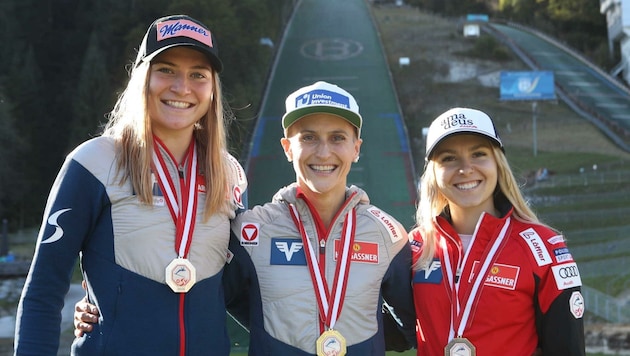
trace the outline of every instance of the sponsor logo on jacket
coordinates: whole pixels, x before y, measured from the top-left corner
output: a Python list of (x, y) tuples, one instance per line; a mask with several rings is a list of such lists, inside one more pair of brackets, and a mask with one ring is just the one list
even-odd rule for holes
[(243, 222), (241, 226), (241, 230), (240, 243), (243, 246), (257, 246), (259, 243), (259, 224), (257, 223)]
[(422, 283), (437, 284), (441, 283), (443, 278), (441, 262), (438, 257), (436, 258), (424, 268), (415, 271), (413, 277), (413, 283)]
[[(512, 290), (515, 290), (517, 283), (520, 270), (520, 267), (498, 263), (494, 263), (491, 268), (490, 267), (483, 285), (487, 286), (495, 287)], [(480, 261), (474, 261), (468, 281), (471, 284), (480, 265)]]
[[(378, 264), (379, 260), (378, 244), (376, 243), (365, 242), (355, 241), (352, 247), (351, 256), (351, 262), (360, 262), (365, 263)], [(341, 240), (336, 238), (334, 241), (334, 260), (337, 261), (338, 260), (339, 252), (342, 251)]]
[(375, 207), (371, 207), (367, 209), (370, 214), (376, 218), (380, 223), (384, 225), (389, 232), (392, 243), (395, 243), (400, 240), (404, 238), (404, 236), (396, 221), (390, 216), (381, 210)]
[(561, 235), (557, 235), (553, 237), (552, 237), (547, 240), (552, 245), (564, 242), (564, 237)]
[(558, 289), (561, 290), (580, 286), (582, 285), (579, 271), (577, 266), (575, 262), (570, 262), (572, 263), (567, 263), (553, 266), (551, 267), (556, 284)]
[(573, 261), (572, 255), (570, 253), (567, 247), (564, 247), (556, 249), (553, 250), (556, 260), (557, 264), (558, 263)]
[(584, 314), (585, 306), (584, 300), (580, 292), (579, 291), (574, 291), (569, 299), (569, 305), (571, 312), (576, 319), (582, 318), (583, 314)]
[(271, 248), (270, 265), (306, 265), (306, 260), (303, 242), (297, 239), (283, 238), (271, 238)]
[[(489, 286), (496, 287), (511, 290), (515, 290), (518, 278), (520, 267), (496, 263), (490, 269), (488, 273), (484, 285)], [(479, 263), (476, 260), (475, 263)]]
[(542, 239), (533, 228), (529, 228), (519, 233), (520, 236), (525, 240), (533, 255), (539, 267), (546, 265), (553, 263), (551, 257)]

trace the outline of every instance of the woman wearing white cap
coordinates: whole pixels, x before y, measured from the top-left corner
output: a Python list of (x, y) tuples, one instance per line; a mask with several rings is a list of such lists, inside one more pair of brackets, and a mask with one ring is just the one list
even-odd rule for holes
[(359, 187), (346, 185), (351, 165), (358, 160), (362, 141), (360, 137), (362, 119), (355, 98), (340, 87), (324, 82), (318, 82), (297, 90), (286, 98), (286, 112), (282, 119), (285, 136), (280, 141), (288, 161), (292, 162), (297, 182), (279, 190), (271, 202), (240, 214), (233, 222), (230, 249), (234, 254), (227, 264), (225, 275), (229, 311), (247, 326), (251, 334), (249, 355), (385, 355), (384, 321), (382, 297), (400, 317), (401, 328), (408, 338), (399, 346), (387, 345), (391, 348), (408, 349), (413, 344), (415, 324), (411, 290), (411, 251), (405, 230), (399, 222), (380, 209), (370, 204), (367, 194)]
[[(177, 15), (158, 19), (151, 24), (140, 47), (127, 87), (118, 100), (102, 136), (85, 142), (69, 154), (50, 193), (33, 261), (18, 308), (15, 343), (15, 355), (56, 355), (58, 351), (62, 306), (77, 258), (81, 253), (81, 268), (87, 287), (87, 298), (100, 309), (100, 316), (91, 333), (74, 340), (72, 354), (79, 355), (207, 355), (230, 355), (230, 345), (227, 335), (222, 273), (227, 254), (230, 220), (241, 207), (241, 193), (247, 187), (242, 168), (226, 151), (225, 122), (220, 83), (218, 74), (222, 69), (214, 36), (205, 25), (187, 16)], [(139, 306), (154, 313), (138, 317)]]
[(501, 141), (489, 116), (480, 111), (467, 108), (452, 108), (434, 120), (428, 131), (426, 147), (426, 167), (420, 183), (420, 200), (417, 213), (417, 227), (409, 234), (414, 252), (413, 286), (418, 327), (417, 333), (418, 355), (585, 355), (583, 326), (584, 302), (580, 290), (581, 282), (578, 269), (560, 233), (541, 223), (526, 203), (506, 159)]

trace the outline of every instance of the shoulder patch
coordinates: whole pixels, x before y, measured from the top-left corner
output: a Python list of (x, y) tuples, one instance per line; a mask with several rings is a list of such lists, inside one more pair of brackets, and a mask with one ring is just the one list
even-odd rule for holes
[(562, 248), (557, 248), (553, 250), (555, 257), (557, 263), (569, 262), (573, 260), (572, 256), (567, 247), (560, 247)]
[(378, 208), (374, 207), (371, 207), (366, 210), (387, 229), (390, 235), (391, 243), (395, 243), (404, 238), (405, 235), (400, 228), (397, 222), (389, 215)]
[(580, 319), (583, 315), (585, 310), (585, 305), (583, 297), (579, 291), (574, 291), (569, 299), (569, 307), (571, 312), (576, 319)]
[(257, 223), (243, 222), (241, 226), (240, 235), (240, 244), (243, 246), (255, 246), (259, 245), (259, 231), (260, 225)]
[(582, 285), (580, 276), (578, 268), (575, 262), (570, 262), (572, 263), (567, 263), (553, 266), (551, 267), (553, 274), (558, 290), (562, 290), (570, 288), (577, 287)]
[(561, 243), (565, 241), (563, 235), (557, 235), (552, 237), (547, 240), (550, 244), (554, 245), (555, 244)]
[(551, 257), (547, 249), (544, 244), (543, 240), (533, 228), (529, 228), (519, 233), (519, 234), (526, 242), (532, 253), (539, 267), (546, 265), (553, 263)]
[(244, 205), (242, 200), (242, 196), (248, 185), (248, 182), (243, 168), (236, 158), (230, 154), (226, 152), (225, 156), (230, 164), (229, 164), (235, 181), (233, 183), (231, 189), (231, 198), (235, 205), (240, 209), (244, 209)]

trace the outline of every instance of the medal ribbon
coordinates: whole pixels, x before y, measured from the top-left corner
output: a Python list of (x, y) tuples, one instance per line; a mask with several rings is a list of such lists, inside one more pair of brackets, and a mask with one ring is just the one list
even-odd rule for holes
[[(184, 162), (188, 162), (186, 174), (180, 171), (180, 183), (181, 191), (182, 209), (180, 210), (177, 198), (175, 185), (170, 175), (166, 173), (168, 170), (163, 157), (158, 147), (168, 151), (160, 140), (154, 135), (154, 149), (152, 157), (152, 168), (157, 174), (156, 180), (165, 196), (167, 205), (176, 227), (176, 232), (175, 249), (179, 258), (186, 258), (190, 249), (195, 223), (198, 196), (197, 195), (197, 157), (196, 146), (194, 140), (190, 143)], [(174, 162), (177, 161), (171, 157)]]
[[(476, 277), (469, 295), (465, 299), (464, 308), (462, 312), (458, 294), (460, 284), (453, 276), (450, 258), (444, 236), (440, 241), (440, 246), (443, 252), (443, 257), (448, 268), (446, 268), (448, 282), (453, 294), (453, 299), (451, 315), (451, 323), (448, 341), (451, 341), (455, 336), (461, 337), (468, 322), (474, 301), (482, 286), (482, 281), (485, 280), (488, 269), (493, 262), (496, 254), (504, 239), (508, 228), (510, 224), (510, 218), (507, 218), (505, 223), (489, 250), (485, 251), (486, 256), (483, 260), (483, 263)], [(466, 252), (462, 263), (465, 267), (469, 254), (476, 239), (476, 231), (470, 247)], [(460, 265), (459, 263), (457, 269), (459, 274)]]
[[(351, 263), (351, 250), (354, 240), (356, 221), (356, 211), (353, 209), (347, 213), (345, 218), (341, 236), (342, 251), (337, 264), (335, 274), (332, 294), (329, 294), (328, 284), (324, 277), (313, 248), (298, 213), (297, 209), (293, 204), (289, 204), (291, 214), (295, 224), (299, 231), (304, 245), (307, 251), (306, 256), (307, 263), (313, 284), (320, 313), (320, 318), (329, 329), (333, 328), (341, 312), (347, 284), (349, 268)], [(329, 305), (332, 299), (332, 307)]]

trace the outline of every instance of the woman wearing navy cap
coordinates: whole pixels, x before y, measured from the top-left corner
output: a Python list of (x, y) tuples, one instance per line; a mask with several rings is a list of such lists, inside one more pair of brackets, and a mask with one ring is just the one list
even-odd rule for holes
[(489, 116), (478, 110), (454, 107), (436, 118), (429, 128), (426, 145), (426, 167), (420, 183), (420, 199), (417, 215), (417, 228), (409, 233), (414, 253), (413, 286), (418, 328), (417, 333), (418, 355), (428, 356), (441, 355), (555, 355), (576, 356), (585, 354), (583, 326), (584, 300), (580, 291), (581, 282), (579, 272), (561, 234), (540, 222), (527, 204), (508, 165), (501, 140)]
[[(230, 347), (227, 335), (224, 296), (221, 280), (228, 248), (230, 220), (242, 206), (240, 197), (247, 185), (241, 166), (227, 152), (225, 135), (227, 114), (224, 109), (218, 73), (223, 70), (214, 36), (205, 25), (187, 16), (177, 15), (158, 19), (151, 24), (142, 42), (126, 88), (116, 103), (102, 136), (85, 142), (68, 155), (50, 192), (34, 257), (18, 308), (15, 341), (15, 355), (56, 355), (59, 344), (61, 310), (77, 258), (81, 255), (81, 268), (87, 287), (87, 297), (101, 312), (92, 332), (75, 340), (71, 351), (76, 355), (205, 355), (229, 355)], [(156, 313), (138, 317), (139, 305)]]

